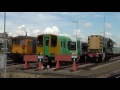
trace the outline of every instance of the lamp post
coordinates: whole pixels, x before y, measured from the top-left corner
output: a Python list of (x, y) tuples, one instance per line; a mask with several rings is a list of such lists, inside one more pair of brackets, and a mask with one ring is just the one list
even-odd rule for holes
[(105, 13), (104, 15), (104, 38), (105, 36)]
[(77, 54), (77, 35), (78, 25), (78, 21), (74, 21), (72, 22), (77, 24), (76, 27), (76, 56)]
[(5, 60), (4, 63), (4, 78), (6, 78), (6, 57), (5, 59), (6, 53), (5, 54), (6, 50), (6, 34), (5, 30), (6, 26), (6, 12), (4, 12), (4, 43), (3, 48), (4, 60)]

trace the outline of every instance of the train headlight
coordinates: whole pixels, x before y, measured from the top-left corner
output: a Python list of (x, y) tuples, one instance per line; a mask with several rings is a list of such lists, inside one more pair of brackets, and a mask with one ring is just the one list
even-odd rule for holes
[(75, 50), (73, 53), (72, 51), (72, 55), (75, 56), (76, 54)]
[(72, 52), (72, 57), (74, 54), (74, 52)]

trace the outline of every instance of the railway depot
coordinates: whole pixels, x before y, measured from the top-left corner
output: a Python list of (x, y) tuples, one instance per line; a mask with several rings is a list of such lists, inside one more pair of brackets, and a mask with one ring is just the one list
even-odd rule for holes
[[(81, 31), (78, 28), (78, 26), (79, 20), (72, 22), (77, 24), (76, 29), (74, 33), (71, 31), (71, 35), (69, 35), (69, 31), (67, 33), (67, 35), (59, 34), (59, 29), (55, 27), (51, 29), (52, 28), (48, 28), (42, 31), (40, 30), (33, 30), (33, 32), (29, 31), (25, 25), (21, 25), (20, 27), (15, 27), (19, 29), (17, 30), (23, 30), (22, 35), (18, 35), (22, 33), (21, 32), (21, 31), (15, 34), (15, 32), (9, 33), (9, 34), (14, 36), (9, 36), (5, 30), (6, 18), (6, 12), (4, 12), (4, 33), (0, 33), (0, 77), (17, 78), (17, 77), (26, 78), (58, 78), (103, 78), (108, 78), (117, 73), (119, 75), (120, 69), (119, 71), (120, 65), (120, 47), (118, 43), (120, 37), (114, 36), (112, 36), (112, 33), (108, 33), (109, 35), (110, 36), (106, 36), (106, 31), (105, 14), (103, 15), (104, 17), (104, 35), (101, 35), (97, 33), (95, 33), (97, 29), (96, 28), (92, 29), (92, 28), (88, 28), (88, 30), (90, 29), (94, 33), (87, 32), (85, 37), (81, 35)], [(89, 25), (93, 27), (92, 23), (86, 22), (88, 27)], [(111, 28), (112, 26), (111, 24), (107, 23), (107, 27)], [(63, 33), (65, 29), (61, 24), (61, 32), (63, 29)], [(79, 22), (81, 23), (81, 27), (85, 27), (82, 23), (84, 24), (84, 22)], [(71, 28), (67, 28), (70, 26), (66, 26), (67, 30), (69, 30), (73, 29)], [(53, 33), (48, 32), (53, 30)], [(96, 24), (100, 24), (99, 21), (98, 23), (93, 23)], [(83, 28), (83, 31), (85, 31), (85, 28)], [(98, 28), (100, 29), (103, 25)], [(68, 19), (67, 23), (70, 20)], [(100, 20), (96, 20), (94, 21), (98, 21)], [(103, 23), (101, 20), (100, 22)], [(93, 26), (96, 27), (96, 25)], [(60, 20), (55, 20), (58, 21)]]

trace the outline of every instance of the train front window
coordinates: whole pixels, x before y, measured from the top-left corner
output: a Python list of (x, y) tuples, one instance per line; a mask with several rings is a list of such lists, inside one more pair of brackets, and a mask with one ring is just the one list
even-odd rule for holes
[(56, 47), (57, 45), (57, 36), (51, 36), (51, 47)]
[(69, 41), (68, 44), (68, 49), (71, 50), (76, 50), (76, 42), (73, 42)]
[(88, 47), (87, 43), (82, 43), (82, 51), (87, 51), (87, 47)]
[(37, 42), (39, 47), (43, 47), (43, 36), (38, 36), (38, 42)]
[(20, 40), (20, 44), (23, 45), (24, 45), (24, 40)]
[(12, 44), (20, 44), (20, 40), (18, 39), (13, 39), (12, 42)]

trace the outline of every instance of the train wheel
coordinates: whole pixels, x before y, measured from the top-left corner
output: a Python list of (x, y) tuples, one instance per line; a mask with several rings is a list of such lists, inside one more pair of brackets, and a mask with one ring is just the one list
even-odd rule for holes
[(90, 60), (88, 55), (85, 55), (85, 62), (90, 62)]
[(98, 62), (102, 63), (100, 62), (102, 62), (102, 57), (103, 56), (99, 55)]
[(16, 62), (16, 58), (14, 56), (13, 58), (13, 62), (15, 63)]
[(96, 63), (96, 58), (93, 58), (89, 61), (92, 63)]
[(110, 57), (107, 57), (107, 61), (111, 60), (110, 59)]
[(52, 60), (48, 60), (48, 65), (51, 65), (52, 64)]
[(79, 62), (81, 63), (85, 62), (85, 56), (80, 56), (80, 58)]

